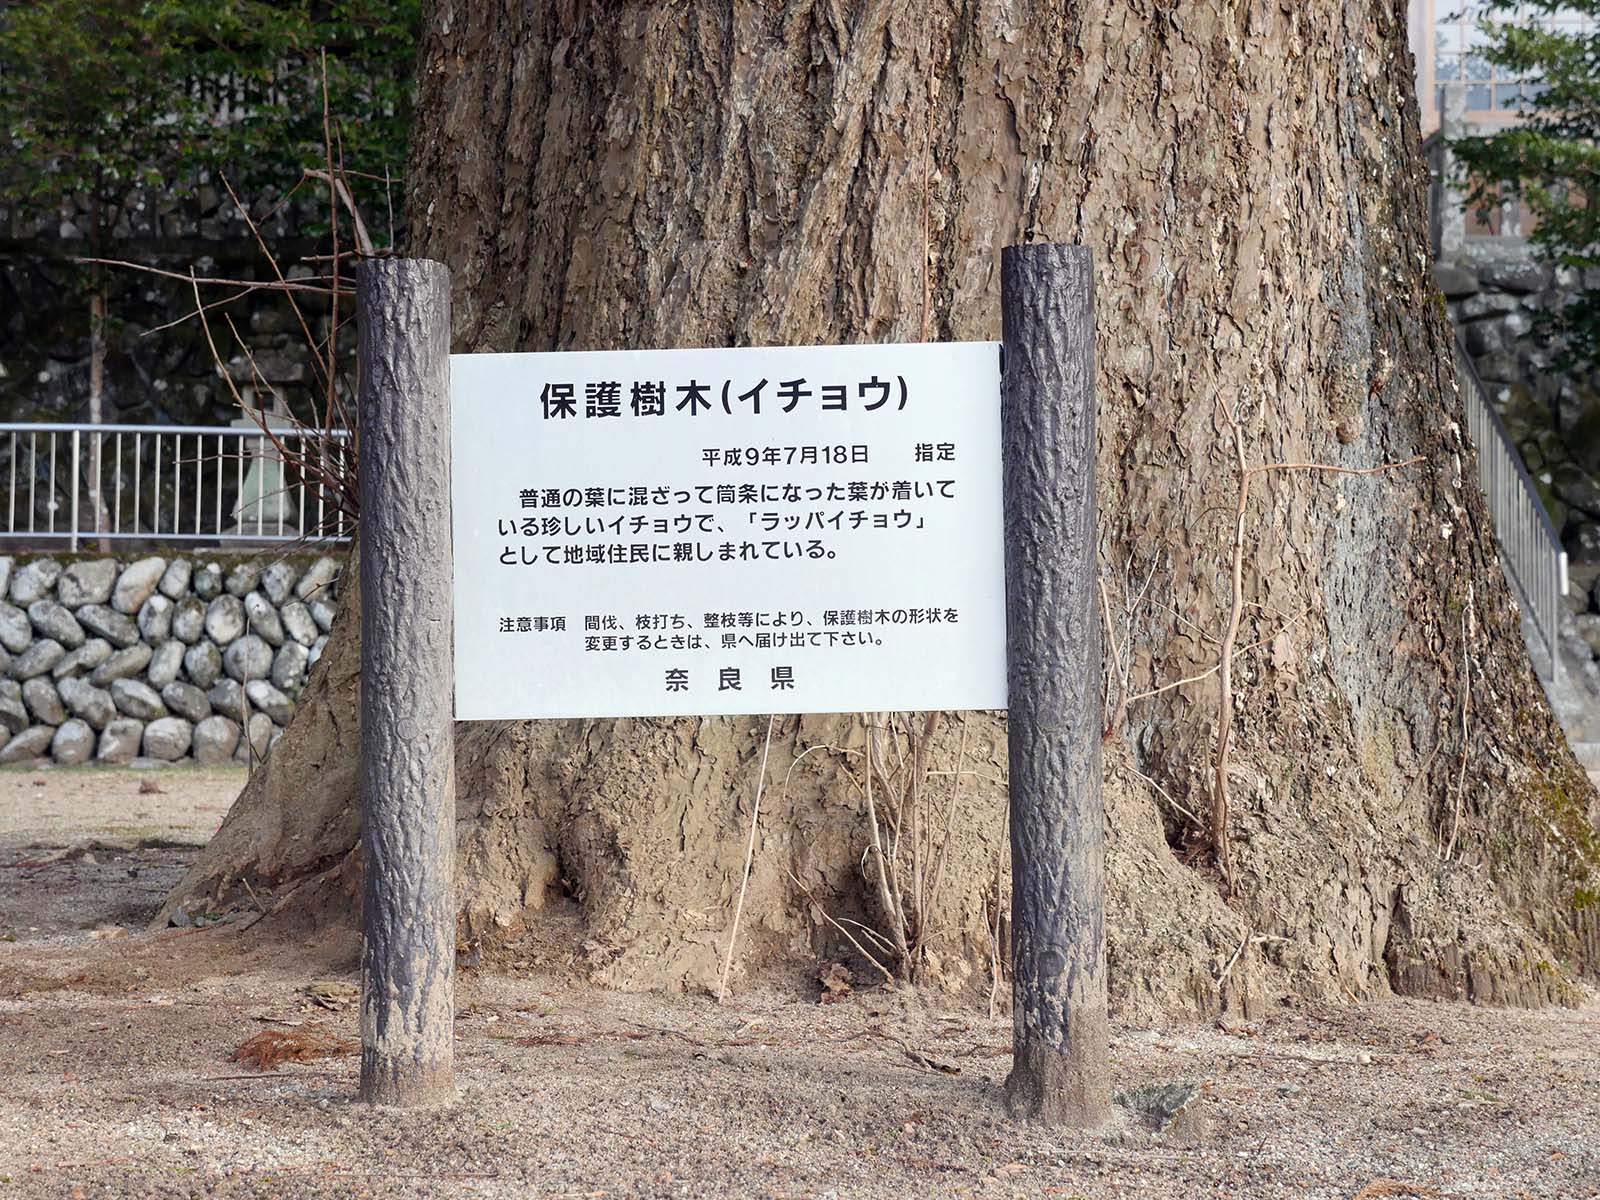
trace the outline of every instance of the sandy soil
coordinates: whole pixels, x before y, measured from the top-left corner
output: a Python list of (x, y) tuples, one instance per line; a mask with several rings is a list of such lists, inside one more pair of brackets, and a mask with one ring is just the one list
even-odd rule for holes
[(259, 1073), (229, 1058), (238, 1045), (266, 1030), (357, 1038), (352, 972), (299, 945), (268, 944), (231, 926), (146, 932), (141, 920), (219, 818), (242, 777), (235, 771), (0, 771), (0, 1197), (1047, 1196), (1600, 1197), (1600, 1008), (1517, 1013), (1407, 1000), (1315, 1009), (1288, 1005), (1254, 1021), (1115, 1031), (1113, 1071), (1118, 1088), (1177, 1080), (1200, 1082), (1206, 1131), (1197, 1140), (1157, 1135), (1127, 1113), (1097, 1134), (1063, 1133), (1008, 1123), (997, 1099), (1008, 1061), (1008, 1022), (873, 987), (821, 1005), (815, 988), (762, 991), (728, 1001), (594, 992), (540, 967), (463, 971), (458, 991), (458, 1105), (430, 1113), (374, 1112), (352, 1102), (357, 1062), (347, 1053)]
[(131, 769), (83, 766), (72, 768), (0, 768), (0, 845), (13, 846), (34, 838), (60, 845), (65, 840), (94, 836), (131, 838), (152, 837), (203, 845), (216, 830), (246, 778), (244, 767)]

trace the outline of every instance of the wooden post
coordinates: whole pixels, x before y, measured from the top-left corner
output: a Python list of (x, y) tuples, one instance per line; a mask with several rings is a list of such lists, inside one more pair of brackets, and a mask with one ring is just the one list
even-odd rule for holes
[(379, 259), (358, 267), (361, 634), (361, 783), (364, 861), (361, 1098), (369, 1102), (413, 1106), (453, 1100), (453, 972), (455, 952), (452, 556), (449, 381), (449, 273), (443, 265), (427, 260)]
[(1101, 658), (1096, 592), (1095, 426), (1093, 280), (1091, 253), (1083, 247), (1044, 244), (1004, 248), (1001, 285), (1003, 336), (1002, 428), (1008, 669), (1014, 1056), (1006, 1097), (1012, 1114), (1065, 1125), (1094, 1126), (1109, 1116), (1108, 1022), (1104, 933)]

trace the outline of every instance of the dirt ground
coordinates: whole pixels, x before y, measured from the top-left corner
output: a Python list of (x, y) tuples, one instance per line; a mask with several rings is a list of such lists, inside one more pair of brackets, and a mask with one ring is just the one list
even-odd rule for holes
[(614, 1197), (618, 1196), (895, 1197), (1600, 1197), (1600, 1008), (1522, 1012), (1400, 1000), (1331, 1008), (1287, 1005), (1257, 1021), (1114, 1030), (1113, 1073), (1119, 1089), (1182, 1080), (1200, 1084), (1203, 1133), (1161, 1136), (1121, 1109), (1113, 1126), (1089, 1135), (1011, 1125), (998, 1100), (1008, 1061), (1009, 1022), (872, 987), (820, 1005), (816, 987), (761, 990), (718, 1006), (706, 999), (597, 992), (541, 967), (462, 971), (458, 993), (458, 1105), (426, 1114), (369, 1110), (353, 1102), (357, 1061), (349, 1050), (260, 1072), (230, 1056), (263, 1031), (349, 1044), (357, 1037), (353, 971), (303, 947), (264, 946), (231, 926), (146, 932), (142, 921), (221, 818), (243, 775), (233, 770), (0, 771), (0, 1197)]

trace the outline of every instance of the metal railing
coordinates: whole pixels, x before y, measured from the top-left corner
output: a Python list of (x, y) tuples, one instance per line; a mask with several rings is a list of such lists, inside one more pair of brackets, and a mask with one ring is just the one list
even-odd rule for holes
[(258, 426), (181, 426), (0, 423), (0, 541), (67, 541), (76, 550), (81, 541), (103, 539), (208, 542), (288, 542), (306, 538), (349, 540), (354, 525), (304, 463), (341, 473), (350, 460), (350, 431), (273, 428), (270, 436)]
[(1560, 679), (1559, 620), (1567, 583), (1568, 558), (1561, 541), (1540, 500), (1539, 494), (1464, 347), (1457, 339), (1454, 346), (1456, 369), (1471, 439), (1477, 450), (1479, 479), (1488, 500), (1493, 524), (1500, 544), (1502, 564), (1549, 656), (1552, 681)]

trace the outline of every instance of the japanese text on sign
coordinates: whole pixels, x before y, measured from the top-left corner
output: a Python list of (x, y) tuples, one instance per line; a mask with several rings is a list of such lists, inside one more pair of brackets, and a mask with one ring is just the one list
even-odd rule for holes
[(1004, 596), (999, 440), (999, 352), (995, 342), (909, 345), (454, 356), (452, 362), (457, 719), (999, 708), (1005, 705)]

